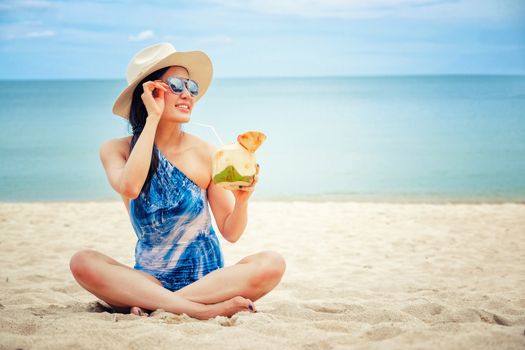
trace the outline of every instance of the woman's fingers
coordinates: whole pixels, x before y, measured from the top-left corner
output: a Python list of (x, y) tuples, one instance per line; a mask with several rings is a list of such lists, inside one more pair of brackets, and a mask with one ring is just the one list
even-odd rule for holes
[(256, 175), (252, 181), (252, 183), (250, 185), (246, 186), (239, 186), (239, 190), (248, 191), (253, 192), (255, 189), (255, 185), (257, 184), (258, 180), (258, 176)]
[(143, 84), (143, 88), (144, 92), (154, 93), (152, 92), (156, 89), (157, 89), (163, 92), (165, 92), (168, 90), (167, 85), (161, 81), (148, 81)]
[(151, 99), (153, 96), (153, 92), (155, 89), (155, 83), (150, 81), (143, 83), (143, 91), (144, 91), (142, 95), (146, 100), (151, 101)]
[(254, 190), (255, 189), (251, 186), (239, 186), (239, 189), (237, 190), (249, 192), (253, 192)]
[(166, 84), (161, 81), (155, 81), (155, 93), (154, 98), (157, 99), (163, 99), (164, 97), (164, 93), (168, 90), (166, 86), (165, 86)]
[(156, 83), (156, 87), (162, 88), (164, 91), (168, 91), (169, 88), (167, 84), (161, 80), (155, 80), (154, 82)]
[(143, 84), (144, 89), (146, 90), (146, 88), (150, 89), (150, 90), (154, 88), (162, 88), (165, 90), (167, 90), (168, 86), (167, 84), (160, 80), (157, 80), (153, 81), (148, 81), (144, 83)]
[(151, 81), (146, 81), (148, 82), (143, 83), (143, 88), (144, 92), (152, 92), (155, 87), (155, 83)]
[(164, 94), (168, 89), (162, 81), (148, 81), (143, 84), (143, 92), (141, 96), (147, 111), (148, 115), (153, 114), (160, 116), (163, 112), (164, 108)]

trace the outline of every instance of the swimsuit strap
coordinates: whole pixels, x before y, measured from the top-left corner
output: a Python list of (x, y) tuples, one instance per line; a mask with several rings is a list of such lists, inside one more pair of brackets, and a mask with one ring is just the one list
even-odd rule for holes
[(156, 150), (157, 148), (157, 153), (161, 162), (162, 162), (169, 168), (173, 169), (183, 178), (191, 185), (196, 187), (202, 191), (206, 191), (206, 190), (199, 186), (190, 178), (183, 172), (177, 167), (169, 161), (165, 155), (155, 146)]

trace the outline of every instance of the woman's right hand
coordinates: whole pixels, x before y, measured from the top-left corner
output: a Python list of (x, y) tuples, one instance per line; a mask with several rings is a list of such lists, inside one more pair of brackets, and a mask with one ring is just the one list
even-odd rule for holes
[[(143, 88), (144, 92), (141, 96), (143, 102), (146, 108), (148, 114), (148, 118), (151, 118), (159, 120), (163, 113), (165, 105), (164, 98), (164, 94), (167, 90), (167, 84), (158, 79), (154, 81), (148, 81), (143, 84)], [(156, 91), (156, 96), (152, 96), (154, 91)]]

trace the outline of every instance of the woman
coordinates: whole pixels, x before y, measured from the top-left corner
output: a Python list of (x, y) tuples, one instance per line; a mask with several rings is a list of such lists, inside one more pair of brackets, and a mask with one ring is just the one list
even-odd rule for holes
[(257, 182), (257, 175), (250, 186), (231, 191), (216, 186), (211, 179), (211, 159), (215, 147), (181, 129), (182, 124), (188, 122), (195, 103), (206, 91), (212, 78), (212, 65), (207, 55), (199, 51), (177, 52), (171, 44), (161, 43), (144, 49), (134, 56), (128, 66), (128, 85), (115, 102), (113, 112), (129, 120), (133, 131), (133, 136), (106, 141), (101, 147), (100, 156), (111, 186), (121, 195), (138, 239), (135, 251), (135, 268), (128, 267), (101, 253), (91, 250), (78, 251), (71, 259), (70, 268), (75, 278), (81, 286), (119, 311), (147, 315), (147, 310), (163, 309), (176, 314), (184, 313), (199, 319), (208, 319), (220, 315), (228, 317), (240, 311), (256, 312), (254, 302), (272, 290), (280, 281), (285, 269), (285, 262), (281, 255), (272, 251), (265, 251), (245, 257), (233, 266), (225, 268), (219, 242), (211, 224), (208, 202), (220, 232), (225, 239), (232, 243), (238, 240), (246, 227), (248, 202)]

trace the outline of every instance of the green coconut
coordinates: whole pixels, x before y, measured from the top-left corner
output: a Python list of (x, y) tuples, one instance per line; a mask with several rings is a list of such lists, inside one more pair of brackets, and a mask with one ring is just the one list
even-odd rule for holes
[(227, 189), (237, 189), (241, 186), (249, 186), (252, 182), (256, 174), (256, 161), (254, 153), (248, 151), (238, 143), (226, 145), (216, 151), (212, 158), (212, 178), (215, 184)]
[(242, 182), (251, 183), (253, 179), (253, 176), (244, 176), (239, 173), (235, 168), (235, 167), (231, 165), (227, 167), (222, 171), (214, 176), (213, 180), (215, 184), (217, 184), (223, 182)]

